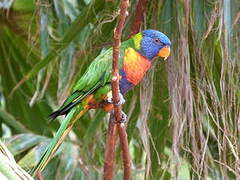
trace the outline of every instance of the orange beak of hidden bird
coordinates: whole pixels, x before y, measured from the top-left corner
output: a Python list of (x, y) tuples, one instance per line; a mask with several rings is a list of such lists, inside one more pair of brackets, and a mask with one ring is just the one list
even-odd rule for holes
[(158, 53), (158, 56), (161, 57), (163, 57), (165, 61), (167, 59), (170, 54), (170, 47), (168, 46), (163, 47)]

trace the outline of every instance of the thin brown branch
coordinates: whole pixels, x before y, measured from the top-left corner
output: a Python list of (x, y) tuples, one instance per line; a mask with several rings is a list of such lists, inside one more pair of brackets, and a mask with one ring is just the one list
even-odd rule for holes
[(38, 180), (44, 180), (41, 172), (39, 170), (36, 175)]
[[(120, 55), (120, 49), (119, 51), (121, 41), (122, 29), (123, 31), (124, 24), (127, 14), (127, 9), (129, 5), (129, 0), (122, 0), (121, 3), (120, 8), (120, 12), (117, 25), (114, 34), (113, 54), (112, 73), (112, 91), (114, 108), (115, 122), (110, 119), (109, 124), (108, 136), (107, 140), (107, 144), (105, 156), (104, 176), (104, 180), (111, 180), (113, 179), (115, 148), (115, 140), (116, 142), (115, 134), (116, 128), (117, 127), (120, 139), (120, 143), (121, 145), (124, 169), (124, 180), (130, 180), (131, 176), (131, 161), (128, 148), (128, 144), (126, 131), (124, 125), (124, 123), (121, 123), (122, 118), (121, 120), (122, 113), (121, 106), (117, 105), (119, 101), (119, 74), (118, 59)], [(116, 127), (116, 122), (118, 124)]]
[(129, 35), (130, 37), (135, 34), (139, 32), (140, 30), (141, 24), (142, 24), (144, 19), (144, 15), (146, 11), (147, 7), (147, 4), (148, 0), (139, 0), (137, 5), (136, 8), (135, 12), (136, 12), (131, 28), (130, 35)]
[(111, 180), (113, 179), (114, 171), (114, 163), (115, 163), (114, 159), (115, 153), (116, 135), (116, 123), (114, 123), (110, 118), (108, 130), (107, 141), (105, 153), (104, 173), (104, 180)]
[(129, 152), (128, 142), (126, 130), (125, 125), (122, 123), (118, 123), (117, 127), (120, 139), (120, 143), (122, 151), (122, 156), (124, 168), (124, 175), (123, 179), (126, 180), (130, 180), (131, 178), (131, 158)]

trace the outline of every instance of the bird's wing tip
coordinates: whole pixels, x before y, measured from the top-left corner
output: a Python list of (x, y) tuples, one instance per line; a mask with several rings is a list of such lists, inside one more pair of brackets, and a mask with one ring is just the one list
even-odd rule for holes
[(57, 118), (56, 117), (60, 115), (60, 112), (58, 111), (56, 111), (52, 113), (49, 115), (49, 118), (53, 120)]

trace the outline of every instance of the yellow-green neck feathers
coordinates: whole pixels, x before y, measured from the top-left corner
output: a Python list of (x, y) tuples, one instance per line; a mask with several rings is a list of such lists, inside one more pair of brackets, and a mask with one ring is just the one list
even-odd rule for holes
[(141, 32), (137, 34), (132, 37), (133, 41), (134, 41), (134, 45), (137, 50), (139, 50), (141, 46), (141, 41), (143, 37), (142, 33)]

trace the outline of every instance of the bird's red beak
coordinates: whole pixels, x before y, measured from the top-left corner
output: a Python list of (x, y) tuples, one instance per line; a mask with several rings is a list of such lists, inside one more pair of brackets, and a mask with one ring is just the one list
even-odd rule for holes
[(167, 59), (170, 54), (170, 47), (168, 46), (163, 47), (158, 53), (158, 56), (161, 57), (163, 57), (165, 61)]

